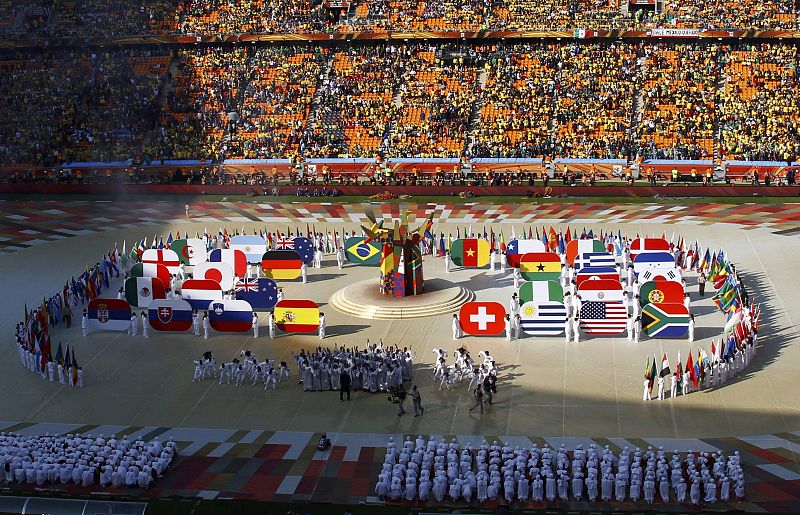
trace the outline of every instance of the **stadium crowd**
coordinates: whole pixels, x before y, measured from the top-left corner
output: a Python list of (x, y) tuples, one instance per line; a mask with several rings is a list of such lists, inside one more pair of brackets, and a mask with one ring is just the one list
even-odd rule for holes
[(548, 0), (533, 2), (522, 0), (363, 0), (343, 3), (318, 0), (248, 0), (232, 2), (225, 0), (150, 0), (134, 3), (120, 1), (83, 0), (79, 2), (51, 2), (40, 5), (24, 0), (4, 0), (0, 5), (0, 30), (10, 36), (29, 38), (48, 37), (116, 37), (130, 35), (214, 35), (344, 33), (355, 31), (445, 31), (468, 32), (483, 30), (503, 31), (628, 29), (635, 30), (649, 28), (768, 29), (798, 29), (798, 5), (796, 1), (774, 0), (729, 2), (725, 0), (667, 0), (659, 11), (650, 5), (627, 5), (623, 0)]
[(512, 158), (727, 159), (793, 161), (799, 152), (797, 47), (783, 43), (634, 43), (614, 41), (494, 43), (386, 43), (324, 46), (300, 43), (236, 46), (202, 46), (170, 50), (157, 48), (0, 51), (0, 103), (5, 115), (0, 121), (0, 163), (44, 165), (87, 161), (159, 164), (160, 160), (185, 159), (215, 162), (227, 158), (321, 158), (476, 157)]

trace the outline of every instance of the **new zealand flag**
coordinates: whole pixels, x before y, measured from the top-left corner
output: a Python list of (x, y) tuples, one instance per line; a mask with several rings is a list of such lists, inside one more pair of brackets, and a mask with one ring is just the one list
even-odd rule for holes
[(277, 302), (277, 285), (275, 281), (269, 278), (258, 278), (257, 280), (253, 279), (245, 279), (237, 283), (235, 287), (235, 295), (237, 300), (243, 300), (248, 302), (254, 310), (267, 310), (273, 308)]

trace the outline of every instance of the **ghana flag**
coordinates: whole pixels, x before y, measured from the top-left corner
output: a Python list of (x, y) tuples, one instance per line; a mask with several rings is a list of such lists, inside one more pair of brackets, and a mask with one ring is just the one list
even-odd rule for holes
[(469, 268), (476, 267), (484, 267), (489, 263), (490, 253), (489, 243), (483, 239), (471, 238), (455, 240), (451, 246), (450, 250), (453, 263), (457, 266), (461, 266)]
[(649, 304), (643, 307), (641, 318), (642, 328), (647, 335), (654, 338), (682, 338), (687, 334), (689, 323), (689, 312), (683, 304), (675, 303), (665, 303), (663, 304)]
[(345, 251), (345, 256), (348, 262), (358, 265), (376, 266), (380, 265), (381, 255), (381, 243), (373, 241), (365, 242), (365, 237), (351, 237), (346, 240), (344, 245)]
[(535, 252), (522, 255), (520, 263), (520, 272), (523, 278), (528, 281), (559, 281), (561, 274), (561, 265), (560, 258), (556, 253), (548, 252)]
[(564, 295), (562, 286), (557, 281), (535, 281), (531, 282), (526, 282), (521, 285), (518, 292), (520, 305), (528, 302), (553, 301), (562, 302)]

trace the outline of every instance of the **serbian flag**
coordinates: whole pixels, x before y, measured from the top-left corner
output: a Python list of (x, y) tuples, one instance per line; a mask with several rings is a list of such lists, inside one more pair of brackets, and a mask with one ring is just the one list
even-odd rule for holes
[[(230, 266), (235, 276), (242, 277), (247, 275), (248, 267), (248, 260), (246, 255), (243, 251), (231, 248), (232, 249), (216, 249), (211, 251), (209, 261), (213, 263), (225, 263)], [(238, 236), (234, 236), (236, 239)]]
[(93, 329), (119, 331), (126, 331), (130, 328), (131, 308), (129, 304), (126, 300), (96, 298), (90, 301), (87, 309), (89, 322)]
[(319, 309), (316, 303), (310, 300), (282, 300), (276, 304), (273, 312), (278, 328), (287, 333), (311, 333), (317, 331), (319, 327)]
[(252, 327), (253, 311), (249, 303), (242, 300), (234, 300), (224, 299), (220, 301), (213, 302), (208, 306), (209, 322), (214, 330), (221, 332), (238, 332), (240, 333), (249, 331)]
[(158, 264), (163, 265), (168, 269), (170, 274), (176, 274), (179, 270), (180, 260), (177, 254), (173, 250), (165, 249), (148, 249), (143, 252), (141, 260), (142, 264)]
[(181, 293), (182, 298), (188, 302), (193, 309), (206, 310), (211, 302), (222, 299), (222, 289), (217, 281), (205, 279), (189, 279), (183, 282)]

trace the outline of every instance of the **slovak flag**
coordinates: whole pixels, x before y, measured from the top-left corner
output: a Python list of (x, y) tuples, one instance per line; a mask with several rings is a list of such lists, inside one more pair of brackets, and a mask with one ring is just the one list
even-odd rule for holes
[(250, 330), (252, 326), (253, 310), (248, 302), (241, 300), (225, 300), (213, 302), (208, 306), (209, 322), (213, 329), (220, 332), (246, 332)]
[(152, 328), (159, 331), (182, 332), (191, 328), (193, 320), (192, 313), (192, 307), (186, 300), (178, 299), (160, 299), (151, 302), (148, 309), (148, 322)]
[[(211, 251), (209, 261), (213, 263), (227, 263), (231, 268), (235, 276), (242, 277), (247, 275), (248, 267), (248, 261), (247, 257), (243, 251), (235, 249), (216, 249)], [(261, 257), (259, 256), (259, 262)]]

